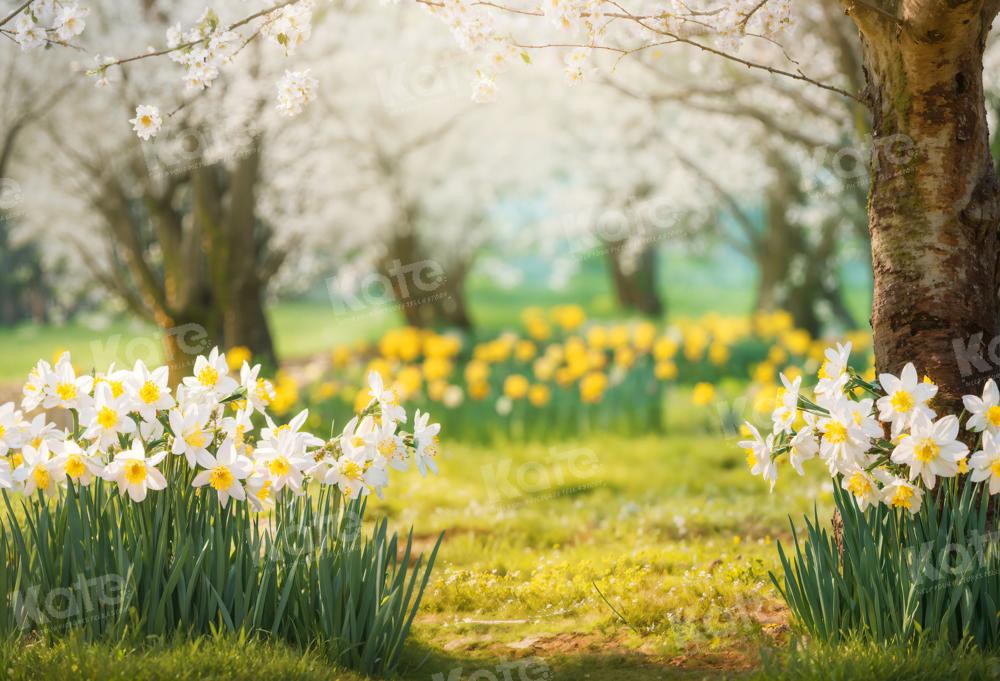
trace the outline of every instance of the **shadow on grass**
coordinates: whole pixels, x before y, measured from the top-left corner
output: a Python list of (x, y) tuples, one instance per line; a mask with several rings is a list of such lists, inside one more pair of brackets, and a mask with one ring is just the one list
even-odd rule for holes
[[(726, 668), (734, 665), (734, 660), (724, 655), (695, 659), (659, 659), (643, 652), (612, 648), (613, 642), (607, 642), (608, 650), (507, 650), (500, 652), (496, 643), (486, 640), (460, 651), (449, 651), (416, 642), (408, 645), (400, 671), (401, 680), (410, 681), (578, 681), (589, 679), (596, 681), (644, 681), (682, 679), (744, 679), (749, 672), (744, 669)], [(600, 648), (600, 641), (595, 641), (593, 647)]]

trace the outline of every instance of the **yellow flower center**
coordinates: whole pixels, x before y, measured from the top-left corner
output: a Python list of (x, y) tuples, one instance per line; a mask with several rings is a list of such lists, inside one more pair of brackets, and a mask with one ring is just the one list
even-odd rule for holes
[(33, 480), (37, 488), (42, 489), (47, 489), (51, 483), (51, 477), (49, 472), (44, 466), (36, 466), (34, 469), (32, 474)]
[(360, 448), (364, 446), (364, 439), (360, 436), (355, 435), (351, 441), (352, 445), (356, 448)]
[(19, 467), (23, 464), (23, 455), (21, 451), (17, 451), (10, 454), (10, 464), (12, 469), (15, 469)]
[(347, 461), (342, 467), (342, 474), (347, 478), (353, 480), (360, 480), (363, 473), (363, 469), (357, 462), (351, 461)]
[(142, 386), (139, 392), (140, 399), (147, 404), (153, 404), (159, 401), (161, 393), (159, 387), (155, 382), (147, 380)]
[(908, 391), (902, 390), (896, 390), (890, 398), (890, 403), (895, 411), (899, 413), (908, 413), (914, 406), (914, 400), (912, 396)]
[(219, 376), (218, 372), (214, 367), (207, 365), (200, 370), (197, 375), (197, 379), (203, 386), (210, 387), (215, 386), (218, 381)]
[(0, 438), (3, 438), (6, 432), (6, 428), (2, 425), (0, 425)]
[(67, 382), (65, 383), (61, 383), (56, 386), (56, 391), (60, 399), (64, 401), (68, 401), (77, 397), (77, 389), (74, 383)]
[(827, 441), (833, 444), (840, 444), (845, 442), (847, 438), (847, 428), (841, 423), (836, 421), (832, 421), (826, 425), (825, 434)]
[(890, 502), (892, 507), (902, 507), (908, 509), (912, 509), (912, 498), (915, 492), (910, 487), (901, 485), (897, 489)]
[(193, 448), (198, 449), (204, 447), (206, 440), (204, 432), (199, 429), (197, 430), (193, 430), (184, 436), (184, 440), (187, 445)]
[(234, 480), (234, 476), (228, 467), (223, 465), (219, 465), (211, 471), (209, 483), (211, 487), (218, 491), (224, 491), (229, 489), (232, 485)]
[(379, 442), (377, 448), (381, 455), (386, 458), (391, 458), (396, 453), (397, 447), (396, 441), (392, 437), (388, 437)]
[(127, 481), (133, 485), (142, 483), (147, 478), (147, 470), (146, 465), (143, 461), (135, 460), (131, 460), (125, 464), (125, 476)]
[(753, 449), (749, 448), (745, 448), (746, 457), (746, 461), (748, 468), (753, 469), (757, 464), (757, 459)]
[(848, 488), (851, 493), (860, 498), (868, 496), (871, 492), (871, 485), (867, 478), (860, 472), (855, 472), (850, 479), (848, 484)]
[(929, 463), (939, 456), (940, 448), (931, 438), (926, 438), (914, 445), (914, 452), (917, 459), (924, 463)]
[(153, 118), (149, 115), (144, 115), (140, 118), (140, 122), (143, 127), (151, 127), (153, 124)]
[(270, 402), (270, 397), (267, 380), (259, 378), (256, 383), (255, 393), (258, 400), (266, 405)]
[(827, 360), (822, 363), (818, 372), (818, 379), (829, 379), (830, 377), (828, 373), (828, 367), (829, 361)]
[(68, 456), (65, 467), (66, 472), (72, 479), (79, 479), (85, 472), (85, 466), (81, 456), (75, 454)]
[(268, 462), (268, 468), (271, 474), (276, 477), (282, 477), (288, 474), (291, 468), (289, 463), (285, 457), (277, 457)]
[(994, 460), (991, 466), (991, 471), (994, 477), (1000, 478), (1000, 458)]
[(110, 386), (113, 397), (118, 398), (123, 394), (124, 390), (124, 384), (120, 381), (108, 381), (108, 385)]
[(265, 480), (260, 490), (256, 494), (257, 498), (261, 500), (265, 500), (271, 497), (271, 481)]
[(99, 411), (97, 417), (98, 424), (105, 430), (112, 430), (117, 424), (119, 419), (117, 411), (106, 406), (103, 406)]
[(987, 411), (987, 418), (991, 425), (995, 427), (1000, 427), (1000, 406), (991, 406)]

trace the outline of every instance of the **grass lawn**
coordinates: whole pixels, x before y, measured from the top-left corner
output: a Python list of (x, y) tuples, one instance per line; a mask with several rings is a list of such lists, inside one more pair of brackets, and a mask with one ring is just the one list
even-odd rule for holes
[[(852, 643), (832, 647), (801, 644), (767, 572), (777, 568), (775, 541), (788, 540), (788, 516), (798, 517), (818, 503), (822, 515), (833, 505), (828, 481), (816, 465), (804, 479), (783, 468), (774, 494), (748, 474), (734, 438), (718, 434), (709, 411), (691, 407), (687, 391), (673, 394), (669, 435), (625, 440), (602, 436), (555, 446), (515, 445), (486, 448), (449, 444), (441, 458), (441, 475), (424, 479), (414, 472), (395, 477), (383, 502), (373, 504), (374, 514), (385, 514), (399, 531), (415, 526), (418, 546), (429, 548), (441, 530), (447, 534), (413, 634), (401, 678), (411, 680), (503, 679), (548, 680), (640, 681), (677, 678), (956, 679), (996, 678), (999, 661), (971, 652), (889, 650)], [(190, 679), (359, 679), (332, 667), (319, 653), (263, 643), (239, 643), (226, 638), (194, 644), (158, 645), (138, 650), (66, 641), (13, 646), (0, 651), (0, 668), (11, 678)]]

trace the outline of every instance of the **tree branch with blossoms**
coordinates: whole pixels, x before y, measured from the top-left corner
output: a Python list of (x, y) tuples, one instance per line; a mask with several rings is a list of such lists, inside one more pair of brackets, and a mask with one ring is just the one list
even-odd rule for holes
[[(620, 59), (651, 48), (670, 45), (685, 45), (750, 69), (809, 84), (855, 101), (861, 101), (857, 95), (835, 85), (823, 82), (806, 74), (799, 68), (793, 70), (736, 54), (743, 38), (759, 38), (779, 48), (784, 60), (796, 64), (776, 38), (787, 23), (790, 4), (781, 0), (747, 0), (731, 5), (706, 6), (703, 10), (685, 5), (684, 12), (648, 14), (631, 12), (615, 0), (554, 0), (538, 9), (518, 7), (485, 0), (413, 0), (447, 23), (461, 46), (469, 51), (486, 50), (503, 50), (505, 45), (517, 49), (575, 48), (566, 59), (567, 78), (578, 81), (582, 75), (581, 66), (590, 51), (609, 51), (618, 53)], [(559, 28), (586, 34), (586, 39), (581, 41), (522, 42), (511, 37), (502, 37), (493, 27), (488, 14), (473, 12), (474, 7), (514, 16), (546, 18)], [(635, 46), (609, 44), (605, 39), (612, 21), (626, 21), (648, 33), (652, 39)], [(484, 94), (492, 95), (496, 87), (482, 82), (495, 78), (487, 59), (477, 72), (477, 99), (484, 99)], [(697, 36), (717, 41), (718, 46), (696, 38)], [(604, 5), (614, 8), (605, 12)]]

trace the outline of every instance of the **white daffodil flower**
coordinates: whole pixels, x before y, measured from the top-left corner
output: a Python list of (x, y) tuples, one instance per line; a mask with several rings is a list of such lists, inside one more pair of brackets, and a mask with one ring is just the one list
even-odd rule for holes
[(210, 486), (216, 491), (219, 501), (224, 508), (231, 497), (240, 501), (246, 498), (246, 493), (242, 483), (253, 471), (253, 465), (250, 459), (237, 453), (235, 445), (231, 439), (226, 439), (220, 447), (216, 455), (207, 454), (203, 459), (205, 470), (198, 473), (191, 484), (195, 487)]
[(935, 418), (935, 413), (926, 403), (937, 394), (937, 385), (920, 382), (915, 367), (912, 363), (906, 363), (899, 377), (886, 373), (880, 374), (879, 383), (887, 395), (878, 399), (879, 419), (890, 424), (893, 437), (897, 436), (910, 426), (915, 415), (919, 413), (930, 419)]
[(104, 479), (117, 484), (121, 495), (127, 495), (135, 502), (141, 502), (146, 498), (148, 490), (159, 491), (165, 489), (167, 485), (166, 479), (156, 467), (168, 454), (165, 450), (147, 457), (142, 441), (134, 440), (131, 447), (116, 454), (114, 460), (106, 466), (102, 474)]
[(169, 374), (167, 366), (162, 366), (150, 371), (142, 360), (137, 360), (132, 372), (127, 381), (127, 388), (133, 400), (136, 410), (145, 421), (155, 421), (157, 412), (173, 408), (176, 405), (169, 386)]
[(126, 401), (123, 396), (117, 398), (113, 396), (111, 387), (106, 382), (101, 382), (96, 386), (94, 398), (89, 406), (81, 412), (81, 422), (87, 424), (82, 435), (87, 439), (94, 441), (102, 449), (107, 449), (118, 442), (119, 435), (128, 435), (136, 432), (136, 425), (133, 419), (127, 413)]
[(65, 472), (61, 462), (53, 457), (47, 443), (43, 442), (37, 448), (29, 445), (22, 448), (22, 463), (12, 474), (13, 480), (21, 484), (25, 495), (30, 496), (39, 491), (47, 495), (55, 494), (59, 488), (65, 484)]
[(766, 438), (762, 436), (756, 427), (747, 421), (746, 425), (750, 432), (752, 439), (738, 442), (738, 446), (746, 452), (747, 463), (752, 475), (759, 475), (766, 481), (770, 482), (770, 487), (772, 492), (777, 478), (777, 470), (773, 455), (774, 445), (774, 434), (769, 434)]
[(978, 482), (989, 481), (989, 494), (997, 494), (1000, 490), (1000, 436), (991, 432), (986, 432), (983, 436), (982, 449), (974, 453), (969, 460), (971, 481)]
[(928, 489), (934, 488), (937, 477), (953, 478), (958, 472), (958, 461), (966, 457), (969, 451), (967, 446), (957, 439), (959, 428), (958, 418), (952, 414), (933, 422), (922, 414), (918, 413), (914, 418), (909, 435), (903, 438), (892, 452), (891, 459), (894, 463), (906, 465), (910, 468), (910, 481), (920, 477)]
[(170, 428), (174, 436), (171, 453), (176, 455), (183, 454), (191, 468), (195, 467), (198, 462), (204, 465), (203, 461), (207, 461), (208, 449), (214, 439), (214, 433), (208, 430), (208, 422), (212, 414), (212, 409), (204, 405), (190, 404), (182, 411), (176, 408), (171, 410), (168, 417)]
[(439, 454), (439, 440), (440, 424), (429, 424), (429, 413), (422, 413), (419, 409), (415, 412), (413, 429), (414, 447), (414, 460), (421, 475), (426, 476), (428, 468), (436, 474), (439, 470), (434, 460)]
[(966, 424), (966, 429), (977, 432), (989, 431), (994, 434), (1000, 433), (1000, 391), (991, 377), (985, 383), (981, 397), (970, 395), (963, 396), (963, 404), (966, 410), (971, 414)]

